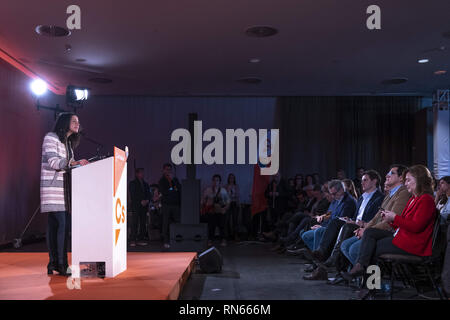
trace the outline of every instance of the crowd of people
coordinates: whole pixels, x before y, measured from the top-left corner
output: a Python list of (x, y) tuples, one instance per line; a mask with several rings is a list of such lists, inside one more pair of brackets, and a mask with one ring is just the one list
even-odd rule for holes
[[(269, 222), (262, 234), (264, 238), (277, 243), (271, 250), (284, 254), (298, 256), (308, 262), (303, 280), (326, 280), (330, 285), (349, 284), (354, 280), (366, 274), (367, 267), (378, 262), (377, 258), (384, 254), (398, 254), (425, 257), (432, 255), (432, 235), (437, 218), (446, 233), (450, 220), (449, 216), (450, 210), (450, 176), (445, 176), (438, 180), (434, 179), (430, 171), (424, 165), (416, 165), (409, 167), (399, 164), (393, 164), (385, 176), (384, 184), (378, 171), (358, 168), (358, 177), (354, 181), (347, 179), (342, 171), (338, 174), (338, 178), (321, 183), (313, 180), (314, 185), (305, 189), (296, 185), (295, 181), (302, 181), (301, 176), (288, 180), (288, 185), (294, 192), (283, 194), (282, 180), (274, 176), (269, 194)], [(364, 289), (361, 294), (363, 296), (371, 294), (370, 290)], [(335, 276), (329, 277), (329, 272), (335, 272)]]
[[(173, 173), (173, 167), (169, 162), (163, 165), (163, 173), (158, 183), (149, 185), (144, 179), (144, 168), (136, 168), (135, 179), (130, 182), (129, 188), (132, 216), (131, 221), (130, 246), (147, 245), (149, 238), (149, 230), (158, 230), (166, 249), (170, 248), (170, 224), (180, 222), (181, 184)], [(240, 209), (240, 190), (234, 174), (229, 173), (226, 185), (222, 187), (222, 177), (216, 173), (212, 178), (211, 185), (205, 188), (201, 197), (200, 221), (208, 224), (208, 246), (212, 245), (214, 240), (218, 237), (222, 246), (227, 246), (227, 239), (238, 240), (238, 221)]]
[[(276, 242), (271, 251), (300, 257), (309, 261), (304, 280), (327, 280), (331, 284), (350, 283), (365, 273), (368, 266), (375, 264), (379, 256), (388, 253), (421, 256), (430, 256), (432, 252), (432, 233), (437, 218), (443, 226), (448, 226), (450, 209), (450, 177), (446, 176), (437, 181), (426, 166), (416, 165), (409, 167), (399, 164), (392, 164), (383, 180), (377, 171), (358, 168), (355, 180), (347, 179), (343, 170), (338, 171), (335, 179), (321, 182), (319, 174), (297, 175), (286, 180), (278, 174), (272, 176), (265, 193), (268, 208), (252, 217), (259, 240)], [(149, 186), (143, 179), (143, 169), (136, 170), (136, 179), (130, 183), (131, 202), (137, 218), (132, 221), (131, 244), (147, 244), (146, 215), (150, 215), (152, 226), (160, 229), (165, 248), (170, 248), (169, 229), (170, 222), (179, 222), (181, 185), (172, 172), (172, 166), (165, 163), (162, 176), (158, 184)], [(239, 190), (235, 175), (230, 173), (224, 185), (220, 175), (216, 174), (212, 177), (211, 184), (202, 192), (200, 221), (208, 224), (208, 246), (212, 246), (214, 240), (219, 240), (221, 246), (226, 246), (228, 240), (239, 240), (238, 230), (240, 209)], [(329, 279), (330, 270), (335, 271), (336, 275)]]

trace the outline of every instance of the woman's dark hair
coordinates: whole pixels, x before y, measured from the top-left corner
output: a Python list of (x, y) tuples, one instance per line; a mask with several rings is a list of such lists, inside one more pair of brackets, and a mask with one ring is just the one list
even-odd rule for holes
[(442, 180), (446, 182), (446, 183), (450, 185), (450, 176), (445, 176), (440, 179), (439, 180), (439, 181)]
[(416, 180), (416, 188), (415, 193), (419, 196), (423, 195), (423, 194), (427, 193), (433, 196), (433, 178), (428, 168), (422, 165), (415, 165), (406, 169), (403, 173), (403, 181), (406, 181), (406, 174), (408, 173), (413, 176)]
[(220, 175), (218, 174), (214, 174), (212, 178), (213, 181), (215, 178), (219, 178), (220, 183), (222, 180)]
[[(297, 174), (296, 174), (294, 178), (295, 182), (295, 187), (298, 188), (303, 188), (305, 183), (304, 179), (303, 174), (299, 173)], [(301, 178), (302, 182), (300, 186), (297, 186), (297, 179), (300, 178)]]
[(305, 180), (305, 184), (306, 186), (308, 182), (308, 178), (309, 176), (312, 180), (312, 185), (315, 185), (316, 183), (314, 176), (312, 174), (307, 174), (309, 175), (306, 175)]
[(346, 191), (352, 196), (356, 199), (360, 198), (359, 197), (359, 195), (357, 191), (356, 190), (354, 183), (351, 179), (343, 179), (342, 181), (344, 184), (346, 188)]
[(236, 185), (236, 178), (234, 174), (232, 173), (231, 172), (228, 176), (227, 180), (227, 184), (230, 184), (230, 178), (233, 177), (234, 179), (234, 185)]
[(74, 133), (70, 135), (68, 139), (67, 138), (67, 133), (69, 132), (70, 128), (71, 120), (73, 116), (77, 115), (71, 112), (63, 112), (65, 113), (60, 113), (57, 118), (53, 131), (54, 132), (56, 133), (61, 143), (65, 144), (67, 140), (70, 142), (72, 149), (74, 149), (79, 145), (80, 139), (80, 134), (78, 133)]

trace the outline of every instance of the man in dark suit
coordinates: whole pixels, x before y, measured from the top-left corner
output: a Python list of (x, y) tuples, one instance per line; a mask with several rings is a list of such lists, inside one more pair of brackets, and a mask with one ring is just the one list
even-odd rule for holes
[[(345, 191), (345, 184), (340, 180), (331, 180), (328, 184), (329, 193), (334, 199), (337, 206), (333, 213), (327, 222), (326, 226), (321, 227), (326, 230), (324, 230), (320, 240), (319, 249), (310, 253), (307, 249), (303, 252), (306, 259), (311, 260), (321, 261), (325, 260), (325, 255), (330, 254), (324, 250), (328, 250), (328, 246), (333, 245), (338, 235), (340, 227), (346, 223), (340, 219), (343, 218), (351, 218), (354, 216), (356, 208), (356, 200), (349, 193)], [(311, 275), (302, 277), (305, 280), (327, 280), (327, 271), (323, 266), (317, 267), (319, 263), (314, 263), (312, 268), (307, 271), (312, 273)], [(322, 219), (318, 219), (317, 222), (322, 224)]]
[(162, 226), (162, 230), (164, 245), (165, 250), (170, 248), (170, 224), (174, 222), (177, 223), (180, 221), (180, 214), (181, 192), (181, 185), (177, 179), (172, 172), (172, 166), (169, 162), (163, 165), (163, 175), (159, 181), (159, 189), (162, 196), (161, 201), (161, 213), (163, 221)]
[(131, 205), (133, 210), (133, 215), (130, 238), (131, 240), (130, 246), (135, 246), (137, 240), (139, 245), (147, 245), (145, 239), (147, 236), (147, 216), (148, 208), (151, 196), (150, 193), (150, 188), (148, 184), (144, 179), (144, 168), (137, 168), (135, 172), (135, 179), (129, 183), (129, 189), (131, 201)]
[[(339, 219), (335, 219), (329, 223), (321, 241), (319, 249), (313, 252), (313, 257), (317, 259), (320, 262), (325, 261), (330, 255), (333, 249), (339, 250), (338, 244), (342, 241), (352, 236), (354, 231), (360, 227), (365, 222), (369, 222), (375, 215), (378, 211), (381, 204), (384, 198), (384, 194), (380, 190), (380, 183), (381, 179), (379, 173), (374, 170), (369, 170), (364, 172), (361, 180), (361, 184), (363, 193), (357, 203), (356, 209), (351, 216), (344, 217), (345, 221)], [(327, 264), (331, 264), (334, 262), (329, 260)], [(339, 240), (337, 243), (336, 241), (340, 232)]]

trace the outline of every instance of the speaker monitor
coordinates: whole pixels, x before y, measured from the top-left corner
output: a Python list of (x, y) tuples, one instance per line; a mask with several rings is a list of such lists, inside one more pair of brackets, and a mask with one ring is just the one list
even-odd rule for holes
[(198, 258), (201, 271), (205, 273), (217, 273), (221, 272), (222, 268), (223, 261), (222, 256), (219, 251), (214, 247), (210, 248), (199, 255)]

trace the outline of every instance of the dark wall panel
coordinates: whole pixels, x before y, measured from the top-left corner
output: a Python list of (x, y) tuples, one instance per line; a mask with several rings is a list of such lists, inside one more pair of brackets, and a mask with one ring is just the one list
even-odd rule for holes
[[(0, 59), (0, 244), (7, 242), (14, 238), (19, 236), (33, 213), (39, 204), (39, 189), (41, 146), (43, 136), (53, 124), (53, 114), (41, 111), (37, 112), (36, 104), (29, 90), (30, 79)], [(29, 233), (33, 234), (45, 232), (45, 216), (40, 213), (30, 226)]]

